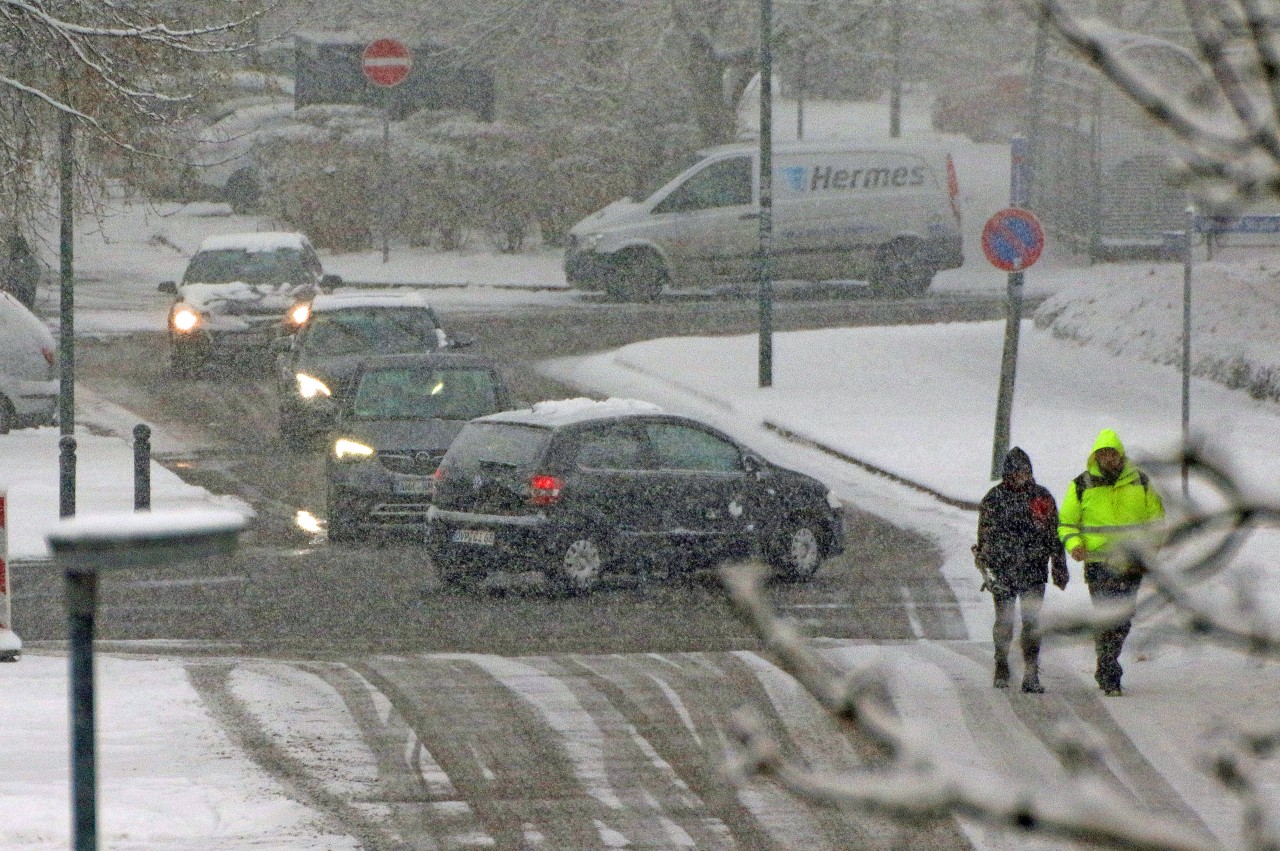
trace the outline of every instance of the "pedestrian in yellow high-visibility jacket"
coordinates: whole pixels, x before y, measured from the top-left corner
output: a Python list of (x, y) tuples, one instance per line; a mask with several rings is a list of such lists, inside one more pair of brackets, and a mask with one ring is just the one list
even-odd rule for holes
[[(1122, 442), (1114, 430), (1102, 429), (1088, 458), (1085, 472), (1073, 480), (1061, 502), (1058, 534), (1068, 553), (1077, 561), (1084, 562), (1086, 584), (1095, 603), (1132, 611), (1142, 577), (1141, 568), (1125, 556), (1124, 539), (1164, 516), (1162, 500), (1146, 475), (1127, 459)], [(1099, 632), (1095, 639), (1097, 662), (1095, 678), (1100, 688), (1109, 696), (1122, 695), (1121, 679), (1123, 671), (1118, 659), (1131, 626), (1131, 613), (1112, 626)]]

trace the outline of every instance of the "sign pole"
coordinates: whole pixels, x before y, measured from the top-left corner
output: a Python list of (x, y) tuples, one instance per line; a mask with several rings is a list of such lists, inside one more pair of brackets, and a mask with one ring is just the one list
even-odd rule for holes
[(406, 45), (396, 39), (380, 38), (365, 46), (361, 59), (362, 72), (370, 83), (384, 90), (383, 111), (383, 138), (380, 174), (381, 199), (378, 218), (382, 237), (382, 262), (386, 264), (389, 260), (389, 237), (392, 215), (390, 195), (392, 185), (390, 171), (390, 124), (393, 101), (391, 89), (405, 81), (411, 72), (413, 65), (412, 53)]
[(773, 375), (772, 315), (773, 311), (772, 248), (772, 0), (761, 0), (760, 59), (760, 119), (759, 156), (760, 174), (758, 252), (759, 318), (758, 329), (758, 383), (761, 388), (772, 387)]
[(1029, 176), (1030, 147), (1027, 138), (1014, 137), (1011, 148), (1011, 207), (991, 217), (983, 231), (983, 247), (988, 259), (999, 268), (1008, 271), (1006, 305), (1006, 324), (996, 411), (990, 476), (992, 480), (1002, 478), (1003, 460), (1009, 449), (1012, 411), (1023, 299), (1024, 270), (1038, 259), (1044, 243), (1043, 231), (1035, 215), (1023, 208), (1029, 201), (1030, 182)]
[(390, 120), (391, 104), (390, 89), (386, 89), (383, 115), (383, 135), (381, 176), (380, 180), (382, 188), (381, 212), (382, 250), (382, 261), (385, 265), (389, 260), (389, 236), (391, 215), (389, 195), (391, 188), (390, 165)]
[(1184, 256), (1182, 378), (1181, 422), (1184, 457), (1181, 467), (1182, 488), (1184, 499), (1189, 498), (1188, 468), (1184, 453), (1189, 444), (1191, 353), (1191, 295), (1193, 252), (1193, 235), (1195, 227), (1195, 207), (1189, 205), (1186, 209), (1186, 218), (1183, 251)]
[(12, 618), (11, 597), (7, 565), (8, 561), (7, 528), (7, 495), (4, 489), (0, 489), (0, 662), (16, 662), (21, 652), (22, 642), (12, 628)]

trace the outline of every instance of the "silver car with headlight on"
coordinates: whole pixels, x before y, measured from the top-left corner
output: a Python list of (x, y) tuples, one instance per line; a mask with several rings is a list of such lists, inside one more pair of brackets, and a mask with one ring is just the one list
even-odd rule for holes
[(341, 277), (324, 274), (319, 258), (305, 235), (293, 232), (262, 232), (223, 235), (205, 239), (189, 262), (181, 283), (165, 280), (158, 289), (175, 297), (168, 316), (172, 372), (181, 377), (192, 377), (216, 361), (235, 362), (247, 357), (266, 362), (272, 339), (289, 331), (286, 313), (294, 304), (340, 284)]

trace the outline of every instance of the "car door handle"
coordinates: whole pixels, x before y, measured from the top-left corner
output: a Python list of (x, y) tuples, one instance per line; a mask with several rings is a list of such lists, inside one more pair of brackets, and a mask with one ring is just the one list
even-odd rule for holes
[(751, 220), (759, 218), (759, 212), (750, 212), (741, 214), (738, 218), (741, 220)]

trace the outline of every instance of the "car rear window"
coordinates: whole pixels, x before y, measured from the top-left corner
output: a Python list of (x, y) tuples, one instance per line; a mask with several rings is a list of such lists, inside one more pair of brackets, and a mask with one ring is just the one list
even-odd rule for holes
[(184, 283), (227, 283), (234, 282), (257, 283), (304, 283), (310, 280), (301, 254), (297, 249), (283, 248), (270, 251), (249, 251), (242, 249), (220, 249), (198, 252), (190, 261), (184, 274)]
[(551, 429), (520, 424), (488, 422), (473, 422), (466, 425), (451, 445), (442, 467), (449, 470), (467, 473), (478, 471), (485, 465), (496, 465), (517, 470), (528, 470), (537, 465), (552, 437)]
[(493, 374), (487, 369), (444, 369), (393, 368), (366, 371), (361, 375), (353, 400), (353, 415), (361, 419), (427, 419), (468, 420), (500, 411), (498, 387)]
[(434, 316), (430, 309), (395, 307), (363, 307), (329, 311), (313, 314), (301, 345), (306, 356), (327, 357), (369, 353), (376, 354), (415, 353), (435, 350), (441, 345)]

